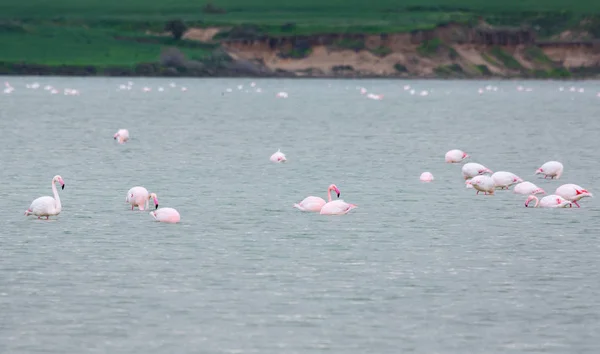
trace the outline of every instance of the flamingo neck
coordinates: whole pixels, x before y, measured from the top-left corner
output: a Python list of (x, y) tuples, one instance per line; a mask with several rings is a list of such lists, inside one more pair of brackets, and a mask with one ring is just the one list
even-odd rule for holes
[(56, 209), (60, 210), (62, 208), (61, 203), (57, 189), (54, 180), (52, 182), (52, 188), (53, 194), (55, 201), (55, 205)]
[(331, 194), (331, 188), (329, 188), (328, 191), (328, 202), (331, 202), (332, 201)]

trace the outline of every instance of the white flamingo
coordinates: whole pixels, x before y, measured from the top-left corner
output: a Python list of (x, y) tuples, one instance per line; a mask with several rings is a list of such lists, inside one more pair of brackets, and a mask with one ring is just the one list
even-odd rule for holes
[(139, 210), (143, 210), (148, 209), (149, 205), (149, 200), (153, 199), (156, 209), (158, 209), (158, 201), (156, 193), (149, 193), (146, 188), (138, 186), (132, 188), (127, 192), (126, 201), (128, 203), (131, 205), (131, 210), (134, 210), (134, 207), (137, 206)]
[(45, 216), (47, 221), (49, 218), (49, 216), (54, 216), (60, 214), (62, 207), (61, 203), (55, 183), (61, 183), (61, 189), (64, 189), (65, 183), (60, 175), (55, 175), (52, 180), (52, 189), (54, 197), (46, 196), (40, 197), (34, 200), (31, 204), (29, 208), (25, 211), (25, 215), (27, 216), (32, 214), (36, 216), (40, 219), (41, 217)]

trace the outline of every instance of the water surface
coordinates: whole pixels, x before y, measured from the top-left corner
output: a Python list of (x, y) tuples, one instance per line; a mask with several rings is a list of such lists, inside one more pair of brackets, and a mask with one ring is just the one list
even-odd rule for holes
[[(247, 80), (174, 80), (175, 90), (163, 79), (134, 79), (132, 91), (118, 91), (124, 79), (9, 78), (15, 92), (0, 95), (2, 229), (0, 239), (0, 352), (7, 353), (388, 353), (597, 353), (600, 348), (599, 203), (594, 199), (583, 200), (581, 209), (553, 210), (523, 208), (524, 198), (505, 191), (486, 197), (464, 188), (459, 165), (444, 164), (444, 153), (460, 147), (489, 169), (511, 171), (551, 192), (562, 183), (577, 183), (599, 194), (599, 83), (310, 80), (257, 80), (262, 93), (256, 93)], [(301, 213), (291, 206), (310, 194), (324, 197), (328, 184), (337, 183), (343, 199), (360, 207), (342, 218)], [(183, 221), (176, 225), (155, 223), (146, 211), (130, 211), (124, 200), (128, 189), (139, 184), (158, 194), (160, 206), (179, 209)], [(64, 211), (49, 222), (22, 215), (34, 198), (51, 194), (50, 181), (58, 173), (67, 184), (60, 194)], [(542, 180), (533, 172), (547, 160), (561, 160), (566, 168), (561, 180)], [(131, 142), (119, 146), (111, 137), (120, 128), (130, 129)], [(267, 158), (279, 148), (288, 156), (288, 164), (271, 164)], [(358, 92), (357, 86), (385, 96), (382, 101), (369, 100)], [(418, 182), (422, 171), (431, 171), (436, 179), (431, 185)], [(431, 91), (428, 96), (410, 95), (402, 86)], [(63, 87), (81, 90), (79, 96), (62, 95)], [(573, 86), (586, 88), (584, 94), (558, 90)], [(499, 89), (479, 95), (476, 90), (489, 84)], [(62, 89), (57, 96), (42, 89), (46, 84)], [(288, 100), (274, 97), (278, 91), (289, 92)], [(42, 85), (38, 90), (24, 88), (35, 81)], [(516, 91), (518, 85), (534, 89), (530, 92)], [(153, 87), (152, 93), (141, 92), (143, 86)]]

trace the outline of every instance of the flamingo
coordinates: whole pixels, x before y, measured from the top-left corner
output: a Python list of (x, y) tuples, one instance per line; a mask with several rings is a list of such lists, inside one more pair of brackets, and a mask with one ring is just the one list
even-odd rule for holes
[(465, 180), (472, 178), (478, 175), (482, 175), (486, 173), (492, 174), (493, 172), (489, 169), (481, 164), (475, 163), (469, 162), (471, 163), (466, 163), (462, 168), (462, 173)]
[(322, 215), (342, 215), (346, 214), (351, 210), (357, 207), (357, 205), (347, 203), (340, 199), (332, 201), (327, 203), (321, 208), (320, 213)]
[(180, 220), (180, 215), (177, 210), (176, 210), (172, 208), (163, 208), (155, 210), (149, 213), (156, 221), (167, 223), (178, 223)]
[(127, 129), (120, 129), (114, 134), (113, 138), (119, 142), (121, 144), (123, 144), (129, 140), (129, 133)]
[(540, 200), (534, 195), (530, 195), (525, 202), (525, 207), (528, 207), (530, 202), (535, 199), (535, 205), (532, 207), (556, 208), (561, 208), (572, 207), (572, 203), (565, 199), (557, 195), (549, 195), (544, 197)]
[(498, 171), (493, 173), (491, 177), (493, 180), (496, 188), (503, 189), (507, 189), (511, 186), (524, 181), (521, 178), (514, 174), (510, 172), (502, 171)]
[(465, 159), (470, 157), (468, 154), (461, 150), (456, 149), (448, 151), (445, 155), (445, 162), (448, 163), (458, 163)]
[(540, 168), (536, 170), (535, 174), (543, 174), (546, 176), (543, 178), (551, 177), (553, 180), (554, 178), (559, 179), (563, 172), (563, 164), (557, 161), (550, 161), (545, 163), (540, 167)]
[(513, 190), (513, 193), (526, 195), (545, 194), (545, 191), (541, 188), (530, 182), (526, 181), (516, 185)]
[(44, 215), (48, 221), (49, 216), (54, 216), (60, 214), (62, 207), (61, 203), (56, 187), (55, 183), (61, 183), (61, 189), (64, 190), (65, 183), (60, 175), (57, 175), (53, 177), (51, 184), (52, 184), (53, 197), (47, 196), (40, 197), (34, 200), (31, 204), (29, 208), (25, 212), (26, 217), (31, 214), (36, 215), (39, 219)]
[(465, 182), (467, 185), (471, 185), (473, 188), (477, 190), (477, 195), (480, 192), (484, 192), (484, 194), (488, 194), (493, 195), (495, 190), (495, 185), (493, 179), (489, 176), (484, 175), (475, 176), (475, 177)]
[[(316, 212), (320, 212), (322, 208), (326, 203), (322, 198), (313, 196), (309, 196), (304, 199), (299, 203), (292, 206), (302, 211)], [(328, 198), (328, 202), (332, 201), (331, 195), (331, 191), (334, 190), (337, 194), (338, 199), (340, 195), (340, 191), (335, 184), (331, 184), (328, 188), (327, 192)]]
[(284, 153), (281, 152), (279, 148), (278, 151), (273, 154), (270, 158), (270, 161), (277, 163), (286, 162), (287, 160)]
[(567, 200), (579, 207), (578, 201), (585, 197), (592, 197), (592, 194), (585, 189), (578, 185), (574, 184), (563, 184), (556, 189), (555, 194), (562, 197)]
[(420, 181), (425, 182), (430, 182), (434, 180), (434, 179), (433, 175), (429, 172), (423, 172), (420, 177)]
[(146, 188), (138, 186), (132, 188), (127, 192), (126, 201), (128, 203), (131, 205), (131, 210), (134, 210), (134, 207), (137, 206), (139, 210), (146, 210), (149, 206), (149, 200), (153, 199), (155, 205), (155, 209), (158, 209), (158, 201), (156, 193), (149, 193)]

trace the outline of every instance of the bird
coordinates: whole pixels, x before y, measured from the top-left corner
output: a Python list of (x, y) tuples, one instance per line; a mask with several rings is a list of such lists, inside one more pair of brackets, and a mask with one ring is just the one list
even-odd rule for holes
[(143, 211), (149, 207), (149, 200), (153, 199), (155, 205), (155, 209), (158, 209), (158, 201), (156, 193), (149, 193), (146, 188), (138, 186), (132, 188), (127, 192), (126, 201), (128, 203), (131, 205), (131, 210), (134, 210), (134, 206), (138, 206), (138, 209)]
[(545, 194), (545, 191), (541, 188), (530, 182), (526, 181), (518, 184), (514, 187), (513, 192), (513, 193), (517, 194), (530, 195), (541, 194)]
[(483, 175), (479, 175), (474, 177), (471, 179), (465, 182), (467, 185), (471, 185), (473, 188), (477, 190), (477, 195), (479, 192), (483, 192), (487, 195), (488, 194), (493, 195), (495, 190), (495, 186), (494, 181), (490, 176)]
[(536, 170), (535, 174), (543, 174), (546, 176), (543, 178), (551, 177), (551, 179), (555, 179), (553, 178), (559, 179), (561, 176), (563, 172), (563, 164), (557, 161), (549, 161), (545, 163), (540, 167), (540, 168)]
[(456, 149), (448, 151), (445, 155), (445, 162), (448, 163), (458, 163), (464, 160), (465, 159), (470, 157), (468, 154), (461, 150)]
[(430, 182), (434, 180), (434, 179), (433, 175), (429, 172), (423, 172), (420, 177), (420, 181), (425, 182)]
[(321, 208), (320, 213), (322, 215), (342, 215), (346, 214), (351, 210), (357, 207), (357, 205), (347, 203), (340, 199), (334, 200), (327, 203)]
[(497, 171), (490, 176), (493, 180), (496, 188), (503, 189), (507, 189), (511, 186), (524, 181), (521, 178), (514, 174), (510, 172), (502, 171)]
[(580, 207), (578, 201), (585, 197), (592, 197), (592, 194), (585, 189), (578, 185), (574, 184), (563, 184), (556, 189), (555, 194), (562, 197), (576, 205), (578, 207)]
[(119, 129), (117, 133), (114, 134), (113, 138), (119, 142), (121, 144), (123, 144), (129, 140), (129, 133), (127, 129)]
[(172, 208), (161, 208), (156, 210), (149, 213), (156, 221), (167, 223), (178, 223), (180, 220), (180, 215), (177, 210), (176, 210)]
[[(319, 197), (309, 196), (304, 199), (299, 203), (293, 205), (293, 207), (298, 209), (302, 211), (315, 212), (320, 212), (322, 208), (326, 203), (325, 200)], [(338, 199), (341, 193), (339, 189), (335, 184), (331, 184), (328, 188), (327, 193), (328, 198), (328, 202), (332, 202), (331, 193), (332, 190), (336, 192)]]
[(478, 163), (469, 162), (462, 166), (462, 173), (465, 180), (467, 180), (474, 177), (478, 175), (481, 175), (487, 173), (491, 174), (494, 172), (492, 171), (486, 167)]
[(40, 197), (34, 200), (31, 204), (29, 208), (25, 211), (25, 215), (27, 216), (32, 214), (36, 216), (40, 219), (41, 217), (45, 216), (47, 221), (49, 218), (49, 216), (55, 216), (61, 213), (62, 207), (61, 203), (55, 183), (61, 184), (61, 189), (64, 190), (65, 184), (63, 178), (59, 175), (55, 175), (52, 180), (52, 189), (54, 197), (46, 196)]
[(525, 207), (529, 207), (529, 203), (535, 199), (535, 205), (532, 207), (556, 208), (561, 208), (572, 207), (572, 203), (565, 199), (557, 195), (549, 195), (544, 197), (540, 200), (534, 195), (530, 195), (525, 202)]
[(277, 149), (279, 150), (272, 155), (271, 154), (270, 161), (277, 163), (286, 162), (287, 160), (284, 153), (281, 152), (280, 149)]

